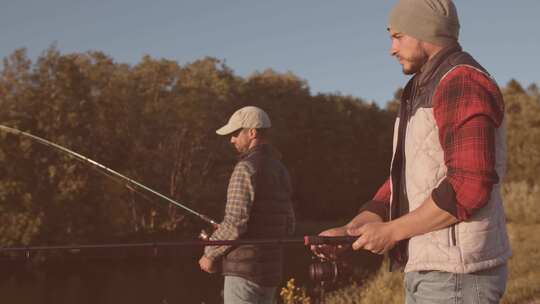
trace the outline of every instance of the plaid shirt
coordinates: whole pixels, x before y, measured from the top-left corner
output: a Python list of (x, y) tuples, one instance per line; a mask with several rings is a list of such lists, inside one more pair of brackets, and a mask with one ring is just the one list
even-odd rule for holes
[[(487, 204), (493, 185), (499, 182), (495, 167), (495, 131), (502, 123), (504, 112), (503, 98), (497, 86), (490, 78), (473, 68), (466, 66), (462, 66), (454, 69), (441, 81), (436, 90), (432, 100), (434, 114), (439, 133), (439, 139), (444, 152), (444, 160), (448, 170), (446, 177), (432, 193), (432, 198), (440, 208), (447, 211), (460, 220), (465, 220), (469, 218), (479, 209)], [(389, 178), (379, 189), (369, 205), (365, 209), (371, 210), (382, 216), (387, 211), (390, 200), (390, 183)]]
[[(240, 156), (240, 160), (236, 165), (230, 178), (228, 186), (224, 219), (220, 224), (218, 229), (211, 235), (210, 240), (234, 240), (239, 238), (247, 229), (247, 224), (249, 219), (255, 196), (254, 186), (255, 182), (252, 170), (246, 162), (241, 160), (257, 149), (262, 148), (261, 145), (248, 151)], [(204, 255), (208, 258), (212, 260), (219, 258), (228, 252), (231, 246), (206, 246)], [(292, 234), (295, 227), (295, 217), (291, 208), (291, 212), (288, 216), (287, 226), (288, 234)]]
[[(235, 167), (229, 181), (227, 193), (227, 203), (226, 203), (224, 219), (217, 230), (211, 235), (210, 240), (231, 240), (238, 239), (247, 229), (247, 223), (249, 219), (250, 211), (255, 197), (254, 184), (247, 163), (240, 161)], [(204, 255), (210, 259), (215, 259), (225, 254), (231, 246), (206, 246)]]

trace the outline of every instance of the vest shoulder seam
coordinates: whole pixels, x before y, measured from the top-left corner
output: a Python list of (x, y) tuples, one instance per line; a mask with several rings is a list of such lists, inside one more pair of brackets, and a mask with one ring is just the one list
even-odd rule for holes
[(487, 73), (478, 68), (473, 66), (469, 64), (459, 64), (454, 66), (448, 71), (440, 78), (439, 83), (440, 83), (453, 71), (458, 68), (462, 67), (466, 67), (474, 69), (475, 71), (479, 72), (487, 77), (491, 80), (493, 80), (493, 78)]

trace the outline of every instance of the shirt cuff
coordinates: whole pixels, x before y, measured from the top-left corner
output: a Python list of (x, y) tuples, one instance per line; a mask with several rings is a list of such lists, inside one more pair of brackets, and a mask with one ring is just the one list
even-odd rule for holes
[(219, 247), (217, 246), (207, 246), (204, 251), (204, 256), (208, 258), (210, 260), (214, 260), (218, 259), (222, 256), (222, 252), (219, 251)]
[(367, 202), (359, 209), (359, 213), (365, 211), (369, 211), (374, 213), (381, 217), (385, 222), (388, 221), (388, 214), (389, 212), (387, 204), (383, 202), (372, 200), (371, 200)]
[(445, 178), (439, 185), (438, 187), (433, 190), (431, 196), (436, 205), (441, 209), (449, 213), (455, 217), (458, 218), (457, 202), (456, 195), (455, 191), (452, 186), (448, 181), (449, 180)]

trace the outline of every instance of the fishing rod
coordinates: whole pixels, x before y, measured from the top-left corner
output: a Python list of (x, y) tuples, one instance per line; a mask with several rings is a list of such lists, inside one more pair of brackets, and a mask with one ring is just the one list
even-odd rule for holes
[[(19, 257), (23, 254), (25, 259), (29, 260), (35, 252), (67, 251), (70, 254), (76, 255), (81, 254), (84, 250), (115, 249), (122, 249), (127, 248), (131, 249), (152, 248), (154, 257), (158, 255), (158, 248), (169, 248), (191, 246), (228, 246), (251, 245), (268, 245), (279, 246), (302, 245), (306, 246), (331, 245), (350, 245), (358, 238), (354, 236), (323, 236), (309, 235), (303, 237), (252, 239), (220, 240), (188, 240), (176, 242), (153, 242), (131, 243), (73, 245), (39, 246), (0, 247), (0, 259), (15, 259)], [(309, 266), (309, 275), (312, 280), (317, 282), (330, 281), (334, 281), (351, 273), (349, 264), (335, 260), (330, 260), (323, 256), (316, 255), (316, 259)]]
[[(109, 168), (89, 158), (64, 147), (42, 138), (26, 132), (13, 128), (2, 125), (0, 125), (0, 130), (16, 135), (27, 137), (34, 140), (43, 145), (60, 151), (66, 153), (71, 157), (86, 164), (90, 164), (100, 170), (97, 170), (119, 183), (121, 183), (117, 178), (119, 178), (126, 182), (123, 183), (128, 189), (136, 191), (140, 193), (136, 188), (142, 189), (147, 191), (195, 216), (215, 228), (219, 226), (217, 222), (205, 215), (198, 212), (146, 186)], [(135, 188), (129, 187), (131, 186), (135, 186)]]
[(0, 253), (5, 252), (26, 252), (39, 251), (62, 250), (102, 249), (121, 248), (167, 247), (200, 246), (228, 246), (251, 245), (302, 245), (306, 246), (319, 245), (350, 245), (358, 238), (354, 236), (322, 236), (308, 235), (303, 237), (285, 238), (246, 239), (226, 240), (190, 240), (174, 242), (153, 242), (131, 243), (99, 244), (73, 245), (39, 246), (0, 247)]

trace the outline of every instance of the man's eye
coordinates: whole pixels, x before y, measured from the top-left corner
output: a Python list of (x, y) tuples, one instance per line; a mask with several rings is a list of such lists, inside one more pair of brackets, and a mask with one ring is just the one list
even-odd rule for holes
[(243, 129), (240, 129), (236, 131), (231, 134), (233, 137), (238, 137), (238, 136), (242, 130)]

